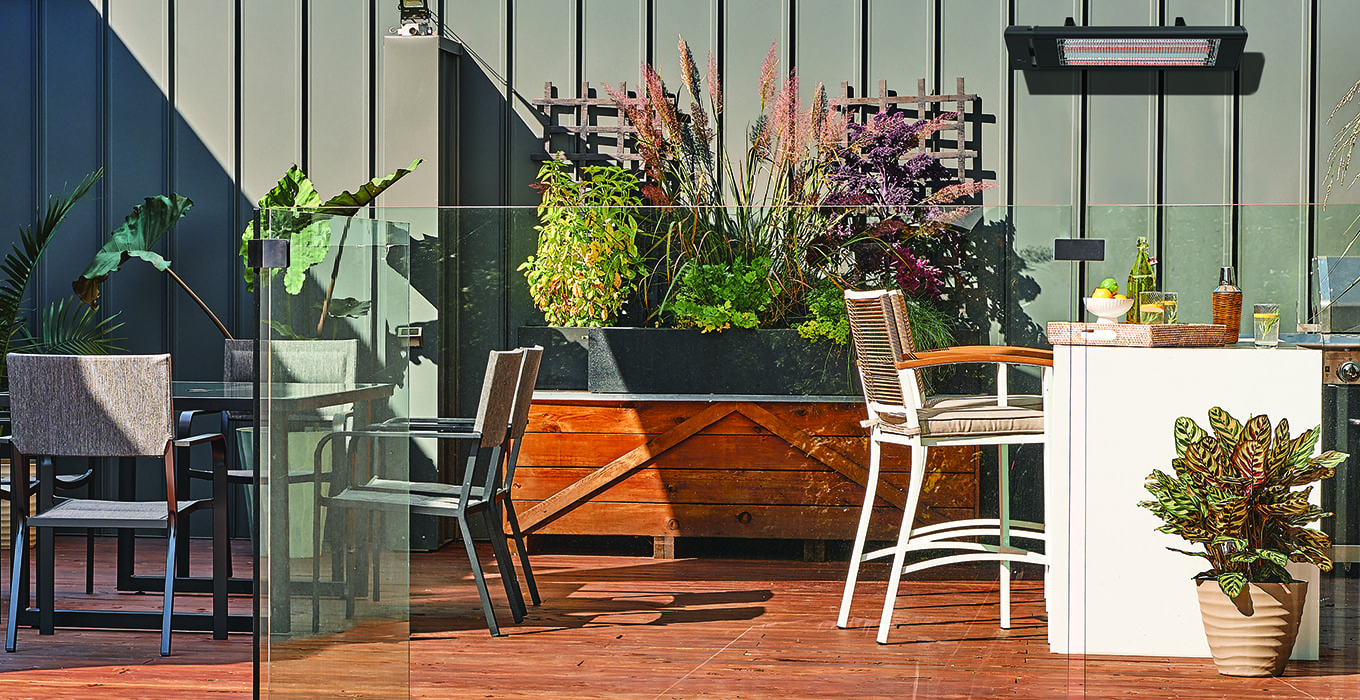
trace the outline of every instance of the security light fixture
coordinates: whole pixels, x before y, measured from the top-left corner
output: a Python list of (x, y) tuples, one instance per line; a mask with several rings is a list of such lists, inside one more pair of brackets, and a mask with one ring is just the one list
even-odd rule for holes
[(428, 0), (398, 0), (402, 26), (393, 32), (401, 36), (417, 36), (433, 34), (432, 17), (428, 4)]
[(1078, 27), (1070, 16), (1064, 26), (1010, 26), (1003, 32), (1012, 68), (1018, 70), (1042, 70), (1121, 69), (1146, 70), (1179, 69), (1236, 70), (1247, 38), (1247, 32), (1243, 26), (1186, 26), (1182, 18), (1177, 18), (1175, 26), (1131, 27)]

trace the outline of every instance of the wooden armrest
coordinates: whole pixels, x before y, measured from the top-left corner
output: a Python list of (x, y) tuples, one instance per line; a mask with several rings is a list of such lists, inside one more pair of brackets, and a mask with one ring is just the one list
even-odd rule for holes
[(961, 363), (997, 363), (1020, 364), (1051, 367), (1053, 364), (1052, 351), (1048, 350), (1010, 346), (996, 346), (979, 345), (975, 346), (958, 346), (916, 353), (914, 357), (895, 363), (898, 370)]

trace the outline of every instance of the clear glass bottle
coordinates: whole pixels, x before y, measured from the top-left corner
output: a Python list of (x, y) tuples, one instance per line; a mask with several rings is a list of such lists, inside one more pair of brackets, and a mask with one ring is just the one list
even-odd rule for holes
[(1148, 254), (1148, 237), (1138, 237), (1136, 241), (1136, 256), (1126, 286), (1126, 295), (1134, 302), (1125, 319), (1131, 323), (1140, 323), (1139, 297), (1141, 292), (1155, 290), (1155, 276), (1152, 271), (1151, 260)]
[(1211, 303), (1212, 307), (1213, 323), (1226, 325), (1226, 329), (1223, 341), (1224, 345), (1235, 344), (1238, 340), (1241, 319), (1242, 293), (1237, 284), (1234, 268), (1230, 266), (1221, 267), (1219, 285), (1213, 290)]

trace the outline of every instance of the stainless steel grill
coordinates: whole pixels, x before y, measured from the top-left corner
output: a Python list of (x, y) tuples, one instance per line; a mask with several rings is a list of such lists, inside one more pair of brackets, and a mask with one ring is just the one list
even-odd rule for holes
[(1334, 544), (1332, 558), (1339, 563), (1360, 563), (1360, 409), (1360, 257), (1319, 257), (1314, 259), (1310, 276), (1310, 290), (1316, 323), (1306, 327), (1310, 332), (1281, 335), (1281, 339), (1299, 346), (1322, 349), (1323, 417), (1323, 450), (1335, 449), (1352, 455), (1338, 468), (1335, 478), (1322, 482), (1323, 507), (1336, 515), (1323, 521), (1323, 529), (1331, 535)]

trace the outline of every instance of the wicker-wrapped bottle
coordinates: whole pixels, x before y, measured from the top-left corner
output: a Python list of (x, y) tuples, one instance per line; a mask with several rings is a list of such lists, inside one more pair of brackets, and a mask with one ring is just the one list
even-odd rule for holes
[(1126, 317), (1127, 321), (1133, 323), (1140, 323), (1140, 292), (1155, 290), (1155, 277), (1152, 270), (1152, 264), (1148, 254), (1148, 239), (1144, 237), (1138, 237), (1136, 243), (1136, 256), (1127, 282), (1126, 291), (1128, 298), (1133, 299), (1133, 304)]
[(1226, 330), (1223, 340), (1224, 345), (1235, 344), (1238, 340), (1240, 326), (1242, 303), (1242, 292), (1236, 285), (1236, 278), (1234, 269), (1230, 266), (1221, 267), (1219, 284), (1212, 293), (1211, 302), (1213, 323), (1226, 325)]

